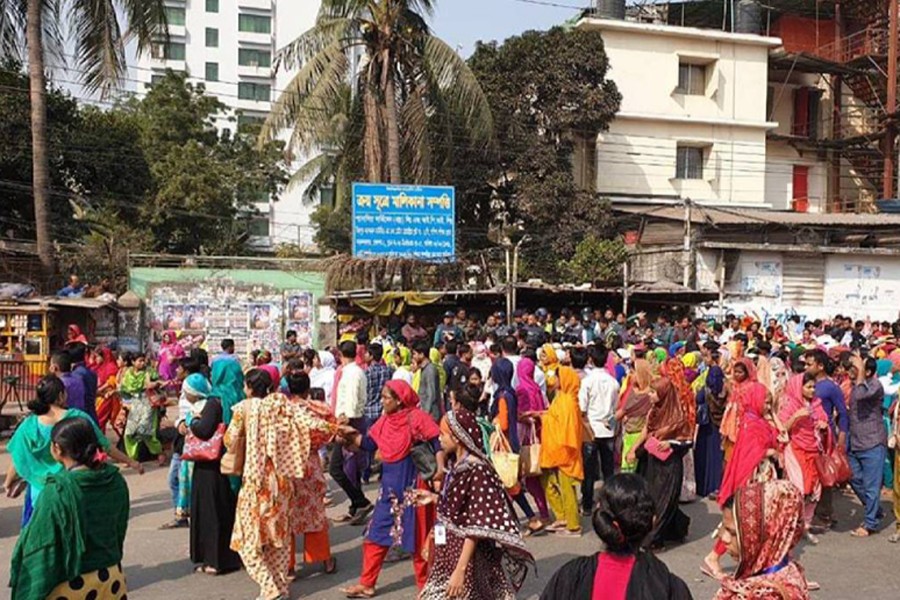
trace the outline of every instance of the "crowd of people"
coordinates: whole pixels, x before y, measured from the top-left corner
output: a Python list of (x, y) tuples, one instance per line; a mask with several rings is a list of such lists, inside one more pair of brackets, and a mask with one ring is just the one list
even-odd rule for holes
[[(54, 598), (74, 582), (94, 597), (123, 598), (126, 592), (121, 562), (128, 512), (128, 489), (112, 462), (124, 463), (142, 473), (146, 460), (168, 463), (173, 518), (162, 529), (190, 529), (190, 559), (197, 575), (220, 575), (244, 568), (266, 600), (286, 598), (299, 560), (331, 574), (338, 569), (328, 538), (333, 523), (364, 526), (360, 580), (343, 590), (348, 598), (374, 598), (381, 569), (387, 560), (410, 558), (421, 598), (514, 599), (534, 561), (525, 540), (540, 536), (581, 537), (585, 517), (603, 543), (603, 552), (567, 563), (545, 586), (542, 598), (635, 598), (691, 598), (689, 589), (652, 552), (687, 539), (692, 524), (680, 505), (704, 496), (716, 502), (722, 515), (715, 542), (699, 568), (722, 585), (715, 598), (805, 599), (817, 586), (791, 557), (797, 543), (815, 544), (835, 523), (834, 491), (847, 483), (865, 509), (853, 536), (867, 537), (881, 530), (881, 487), (893, 488), (895, 516), (900, 524), (900, 455), (895, 449), (900, 363), (897, 325), (838, 318), (822, 321), (763, 322), (751, 316), (729, 316), (721, 322), (616, 314), (612, 311), (562, 311), (557, 319), (544, 308), (476, 319), (461, 310), (448, 312), (432, 331), (411, 315), (321, 350), (301, 347), (288, 331), (277, 364), (268, 350), (238, 358), (233, 340), (223, 340), (219, 354), (183, 347), (176, 332), (164, 332), (158, 353), (149, 356), (90, 346), (80, 331), (71, 331), (65, 350), (53, 355), (50, 368), (8, 446), (13, 461), (3, 484), (8, 496), (24, 498), (23, 527), (13, 558), (13, 599)], [(325, 475), (347, 496), (346, 513), (330, 521), (325, 511), (336, 499)], [(60, 565), (54, 569), (34, 568), (34, 555)], [(728, 553), (738, 565), (730, 573), (721, 562)], [(378, 478), (377, 496), (365, 494), (366, 484)], [(900, 541), (900, 527), (888, 539)]]

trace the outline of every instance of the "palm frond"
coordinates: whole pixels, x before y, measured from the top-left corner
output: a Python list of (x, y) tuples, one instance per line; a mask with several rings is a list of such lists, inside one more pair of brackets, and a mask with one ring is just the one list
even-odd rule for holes
[(126, 41), (134, 40), (137, 44), (137, 50), (139, 54), (148, 49), (155, 36), (167, 35), (167, 27), (164, 0), (119, 0), (122, 11), (126, 18), (128, 26), (126, 34)]
[(309, 29), (277, 51), (274, 58), (273, 66), (276, 71), (283, 69), (287, 70), (301, 68), (307, 62), (330, 46), (338, 42), (346, 47), (353, 45), (352, 34), (354, 27), (354, 20), (345, 18), (326, 18), (320, 17), (313, 28)]
[(425, 68), (430, 72), (433, 79), (440, 87), (440, 92), (446, 100), (459, 110), (467, 130), (474, 141), (486, 144), (493, 138), (493, 117), (489, 103), (477, 79), (466, 63), (451, 47), (435, 36), (428, 36), (425, 42), (423, 54)]
[(93, 92), (99, 90), (105, 95), (115, 83), (120, 80), (125, 71), (125, 53), (123, 39), (116, 13), (114, 2), (110, 0), (80, 0), (72, 4), (71, 9), (72, 28), (76, 43), (77, 63), (83, 73), (82, 81), (87, 89)]
[(0, 0), (0, 58), (21, 61), (23, 56), (24, 38), (26, 23), (27, 0)]
[(308, 61), (278, 97), (263, 125), (260, 135), (260, 142), (276, 137), (285, 127), (293, 127), (290, 147), (302, 149), (317, 143), (315, 132), (331, 106), (342, 102), (342, 93), (350, 66), (346, 54), (341, 47), (339, 41), (334, 41)]

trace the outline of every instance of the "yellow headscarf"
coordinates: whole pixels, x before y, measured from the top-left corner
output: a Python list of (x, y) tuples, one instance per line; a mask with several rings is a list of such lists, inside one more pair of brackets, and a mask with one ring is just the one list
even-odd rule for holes
[(584, 480), (584, 475), (582, 457), (583, 429), (578, 401), (578, 395), (580, 387), (580, 380), (577, 373), (569, 367), (560, 367), (559, 372), (560, 389), (543, 419), (540, 462), (542, 468), (558, 468), (568, 476), (577, 480)]

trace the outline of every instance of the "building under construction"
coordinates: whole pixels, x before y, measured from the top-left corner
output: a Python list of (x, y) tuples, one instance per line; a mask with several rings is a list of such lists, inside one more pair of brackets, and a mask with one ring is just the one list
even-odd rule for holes
[[(898, 197), (897, 92), (898, 0), (703, 0), (678, 2), (647, 2), (628, 6), (628, 20), (780, 37), (784, 46), (771, 51), (767, 110), (770, 122), (783, 120), (774, 114), (777, 106), (790, 102), (790, 125), (768, 133), (770, 145), (784, 145), (799, 153), (813, 155), (827, 164), (827, 191), (819, 209), (829, 212), (873, 212), (877, 203), (883, 212), (892, 209), (890, 200)], [(805, 210), (806, 173), (801, 169), (792, 173), (796, 210)], [(600, 1), (595, 11), (603, 11), (607, 3)]]

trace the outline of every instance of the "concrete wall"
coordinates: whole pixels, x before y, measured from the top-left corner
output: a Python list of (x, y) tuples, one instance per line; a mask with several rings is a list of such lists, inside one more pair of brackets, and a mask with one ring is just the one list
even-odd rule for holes
[(210, 353), (217, 352), (222, 338), (234, 338), (238, 354), (245, 355), (254, 349), (269, 349), (277, 358), (284, 333), (288, 329), (298, 330), (301, 343), (322, 346), (318, 336), (320, 329), (318, 304), (325, 292), (325, 273), (240, 269), (203, 269), (133, 268), (130, 272), (130, 288), (145, 302), (143, 340), (146, 348), (156, 350), (162, 330), (177, 329), (196, 342), (207, 346)]
[(827, 212), (828, 167), (826, 162), (818, 160), (816, 153), (808, 150), (802, 153), (786, 142), (776, 141), (768, 141), (766, 148), (766, 167), (765, 196), (768, 204), (775, 210), (791, 210), (794, 196), (793, 183), (794, 166), (805, 166), (809, 168), (808, 181), (809, 212)]
[[(597, 137), (597, 191), (610, 196), (633, 194), (688, 197), (699, 202), (762, 205), (765, 193), (766, 99), (769, 48), (779, 43), (777, 39), (724, 33), (717, 31), (585, 18), (578, 26), (601, 31), (611, 66), (610, 76), (616, 83), (623, 97), (621, 108), (608, 133)], [(702, 180), (675, 180), (677, 143), (704, 147), (704, 170)], [(703, 94), (689, 95), (677, 91), (679, 65), (681, 61), (705, 65), (706, 84)]]

